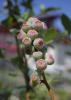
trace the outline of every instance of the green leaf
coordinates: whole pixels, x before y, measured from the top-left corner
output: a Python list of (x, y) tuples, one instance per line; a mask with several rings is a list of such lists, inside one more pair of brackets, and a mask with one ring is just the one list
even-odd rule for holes
[(67, 16), (63, 14), (61, 17), (62, 23), (63, 24), (65, 29), (67, 30), (70, 35), (71, 31), (71, 21)]
[(51, 7), (47, 8), (43, 5), (40, 6), (41, 12), (43, 14), (45, 14), (49, 12), (54, 11), (60, 10), (60, 8), (55, 7)]
[(46, 11), (46, 12), (55, 11), (60, 10), (60, 8), (54, 7), (49, 7), (51, 8), (47, 8)]
[(46, 44), (50, 43), (56, 38), (57, 34), (57, 32), (54, 28), (50, 28), (50, 30), (49, 28), (45, 34), (44, 41), (45, 39)]
[(39, 36), (40, 37), (44, 38), (45, 37), (45, 33), (47, 33), (47, 30), (45, 30), (41, 28), (41, 29), (38, 30)]
[(25, 20), (23, 21), (27, 21), (29, 17), (31, 17), (33, 13), (32, 11), (28, 11), (30, 12), (25, 12), (21, 17)]
[(15, 36), (18, 34), (19, 30), (15, 28), (14, 29), (10, 29), (10, 33)]
[(4, 58), (4, 54), (2, 53), (2, 49), (0, 49), (0, 58)]
[(9, 28), (12, 26), (13, 22), (13, 18), (12, 17), (8, 17), (7, 19), (2, 22), (3, 24)]
[(25, 12), (22, 16), (23, 19), (26, 20), (30, 17), (30, 13), (29, 12)]

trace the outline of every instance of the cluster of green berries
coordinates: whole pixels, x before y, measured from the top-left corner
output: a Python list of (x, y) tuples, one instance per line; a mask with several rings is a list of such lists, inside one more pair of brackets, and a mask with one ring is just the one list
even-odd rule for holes
[[(26, 47), (25, 52), (28, 50), (29, 50), (28, 54), (30, 54), (30, 50), (26, 48), (32, 47), (31, 48), (32, 53), (31, 54), (32, 56), (35, 60), (37, 70), (44, 71), (47, 67), (47, 65), (50, 65), (54, 63), (54, 59), (52, 55), (48, 54), (48, 52), (45, 53), (45, 54), (42, 52), (44, 47), (45, 47), (46, 44), (43, 38), (41, 37), (40, 37), (38, 29), (39, 30), (40, 29), (47, 30), (47, 27), (45, 23), (36, 18), (32, 17), (31, 17), (24, 23), (23, 23), (22, 27), (18, 35), (17, 36), (18, 39), (21, 40), (24, 45), (25, 49)], [(37, 83), (35, 81), (39, 80), (38, 79), (38, 77), (34, 75), (31, 77), (30, 85), (31, 84), (33, 83), (31, 82)]]

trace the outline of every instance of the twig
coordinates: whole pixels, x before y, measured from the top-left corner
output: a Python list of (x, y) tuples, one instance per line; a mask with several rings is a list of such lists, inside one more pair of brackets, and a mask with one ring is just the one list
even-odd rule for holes
[(42, 84), (43, 82), (46, 86), (49, 92), (51, 88), (46, 79), (44, 72), (42, 72), (43, 81), (42, 79), (41, 82)]
[(55, 94), (55, 93), (51, 88), (46, 79), (44, 72), (42, 72), (42, 76), (43, 80), (41, 80), (41, 83), (44, 83), (48, 90), (48, 93), (51, 98), (51, 100), (59, 100), (57, 94)]

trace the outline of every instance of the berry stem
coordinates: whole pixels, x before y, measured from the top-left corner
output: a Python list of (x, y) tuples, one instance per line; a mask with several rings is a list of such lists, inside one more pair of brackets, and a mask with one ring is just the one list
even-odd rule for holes
[(46, 79), (44, 72), (42, 72), (43, 81), (42, 79), (41, 82), (44, 83), (48, 90), (49, 92), (51, 88)]
[(41, 80), (41, 83), (44, 83), (48, 90), (49, 95), (51, 98), (51, 100), (58, 100), (58, 97), (57, 96), (51, 88), (46, 79), (44, 72), (42, 72), (42, 76), (43, 80)]

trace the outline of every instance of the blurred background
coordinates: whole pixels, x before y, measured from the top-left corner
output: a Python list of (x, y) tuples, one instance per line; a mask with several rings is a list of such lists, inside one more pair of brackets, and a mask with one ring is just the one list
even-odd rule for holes
[[(55, 37), (53, 42), (50, 45), (49, 43), (48, 52), (50, 53), (54, 56), (55, 62), (52, 66), (48, 66), (45, 72), (46, 73), (46, 77), (51, 86), (55, 89), (56, 93), (58, 94), (59, 100), (71, 100), (71, 0), (0, 0), (0, 100), (8, 100), (8, 97), (12, 94), (17, 96), (21, 96), (21, 100), (27, 100), (29, 99), (25, 99), (25, 81), (22, 73), (19, 67), (17, 66), (20, 66), (19, 59), (19, 54), (18, 49), (19, 45), (18, 41), (16, 37), (16, 34), (20, 28), (25, 19), (26, 21), (30, 16), (34, 16), (45, 22), (48, 28), (52, 28), (56, 29), (57, 33)], [(30, 100), (49, 100), (47, 91), (45, 87), (43, 86), (38, 86), (33, 90), (35, 91), (34, 93), (30, 92)], [(29, 76), (35, 69), (35, 67), (33, 67), (33, 62), (32, 58), (27, 62), (29, 63), (28, 70)], [(11, 31), (14, 30), (14, 32)], [(37, 90), (38, 88), (38, 92)], [(45, 93), (46, 91), (46, 95)]]

